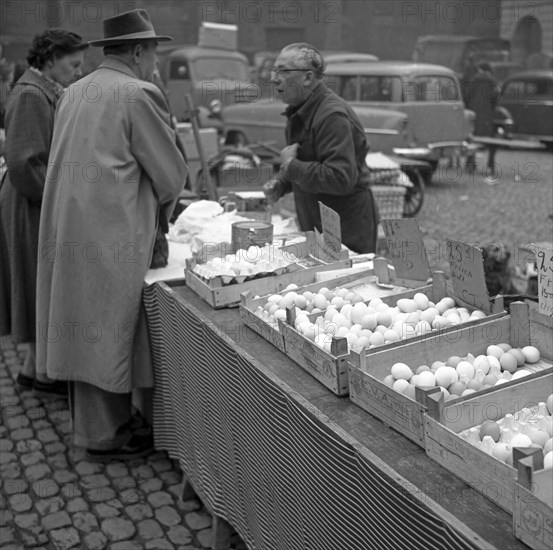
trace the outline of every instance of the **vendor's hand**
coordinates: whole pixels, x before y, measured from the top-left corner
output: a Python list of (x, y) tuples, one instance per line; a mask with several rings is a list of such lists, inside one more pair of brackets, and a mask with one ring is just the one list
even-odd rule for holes
[(267, 182), (263, 185), (263, 191), (267, 199), (270, 204), (275, 202), (279, 200), (282, 196), (281, 185), (280, 181), (274, 179)]
[(298, 142), (293, 144), (282, 149), (280, 153), (281, 163), (283, 167), (287, 166), (291, 160), (296, 159), (299, 146)]

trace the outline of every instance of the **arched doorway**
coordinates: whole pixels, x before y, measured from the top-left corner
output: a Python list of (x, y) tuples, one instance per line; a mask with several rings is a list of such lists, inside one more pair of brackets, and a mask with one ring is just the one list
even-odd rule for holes
[(542, 51), (542, 30), (539, 22), (534, 16), (526, 16), (518, 23), (513, 35), (512, 43), (511, 47), (513, 60), (517, 63), (524, 65), (527, 57), (531, 54)]

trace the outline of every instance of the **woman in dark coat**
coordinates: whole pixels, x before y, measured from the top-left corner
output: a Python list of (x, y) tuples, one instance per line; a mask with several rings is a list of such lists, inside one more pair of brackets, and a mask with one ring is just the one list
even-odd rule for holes
[[(0, 335), (10, 335), (15, 343), (28, 343), (28, 351), (23, 369), (18, 378), (19, 385), (50, 393), (64, 393), (65, 387), (57, 382), (51, 382), (46, 378), (35, 379), (35, 344), (37, 336), (36, 317), (36, 284), (38, 253), (38, 233), (43, 189), (51, 142), (56, 104), (65, 87), (80, 77), (84, 49), (88, 47), (77, 34), (60, 29), (49, 29), (35, 36), (27, 57), (29, 67), (14, 86), (7, 102), (5, 117), (6, 140), (4, 149), (7, 171), (0, 188)], [(44, 331), (40, 329), (40, 338)]]

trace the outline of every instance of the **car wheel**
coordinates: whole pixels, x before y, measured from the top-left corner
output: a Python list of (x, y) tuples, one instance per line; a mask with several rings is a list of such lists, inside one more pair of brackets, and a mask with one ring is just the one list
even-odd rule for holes
[(425, 186), (424, 181), (424, 177), (419, 170), (415, 169), (416, 170), (405, 170), (413, 186), (408, 187), (405, 195), (404, 208), (403, 213), (404, 217), (414, 217), (422, 208), (424, 201)]

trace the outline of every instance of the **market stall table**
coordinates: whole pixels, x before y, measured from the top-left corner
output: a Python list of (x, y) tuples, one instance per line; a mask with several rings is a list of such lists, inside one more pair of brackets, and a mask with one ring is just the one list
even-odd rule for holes
[[(522, 550), (528, 548), (512, 535), (512, 517), (426, 456), (425, 451), (349, 401), (330, 392), (264, 339), (244, 325), (237, 309), (214, 310), (181, 282), (157, 283), (146, 288), (144, 298), (149, 320), (156, 381), (154, 396), (154, 431), (156, 448), (166, 450), (180, 465), (204, 504), (219, 518), (229, 522), (251, 549), (317, 550), (429, 548), (442, 549)], [(489, 488), (489, 497), (493, 497), (494, 486)]]

